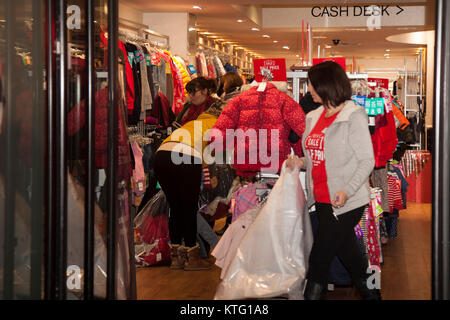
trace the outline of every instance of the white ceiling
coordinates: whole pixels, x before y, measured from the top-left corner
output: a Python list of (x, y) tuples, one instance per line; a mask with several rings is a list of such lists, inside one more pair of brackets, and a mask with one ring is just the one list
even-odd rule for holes
[[(406, 56), (415, 56), (418, 48), (426, 46), (422, 45), (390, 42), (386, 40), (387, 37), (408, 32), (434, 30), (434, 0), (376, 1), (372, 0), (325, 1), (271, 0), (169, 0), (120, 0), (125, 4), (143, 12), (189, 12), (197, 16), (197, 29), (203, 31), (207, 31), (221, 39), (237, 42), (241, 46), (264, 57), (283, 57), (292, 60), (301, 52), (301, 28), (263, 28), (258, 15), (263, 8), (277, 8), (310, 7), (324, 5), (399, 5), (403, 6), (414, 5), (426, 6), (426, 26), (406, 26), (384, 27), (378, 30), (368, 31), (363, 28), (348, 27), (330, 28), (313, 28), (313, 57), (317, 56), (317, 46), (320, 45), (321, 56), (325, 45), (332, 46), (324, 50), (326, 55), (346, 56), (349, 60), (354, 57), (358, 59), (384, 59), (385, 49), (391, 49), (390, 58), (402, 58)], [(338, 46), (333, 44), (333, 39), (340, 39)], [(258, 27), (261, 31), (251, 31), (251, 27)], [(203, 10), (193, 9), (194, 5), (200, 6)], [(237, 23), (238, 18), (246, 21), (242, 23)], [(282, 46), (290, 46), (289, 50), (283, 49)], [(270, 38), (263, 38), (264, 34), (270, 35)], [(278, 44), (272, 41), (278, 39)]]

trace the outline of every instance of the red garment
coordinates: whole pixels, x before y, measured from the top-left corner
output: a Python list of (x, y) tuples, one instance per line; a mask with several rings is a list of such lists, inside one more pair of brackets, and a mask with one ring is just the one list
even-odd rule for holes
[(124, 53), (125, 61), (126, 86), (127, 109), (131, 114), (134, 108), (134, 99), (135, 95), (134, 88), (134, 83), (133, 72), (130, 64), (128, 61), (128, 54), (126, 50), (125, 46), (123, 42), (119, 41), (119, 49)]
[(215, 101), (215, 99), (210, 96), (208, 96), (204, 102), (204, 103), (198, 106), (193, 104), (190, 104), (190, 105), (187, 112), (182, 118), (180, 122), (181, 126), (182, 125), (190, 121), (196, 120), (200, 114), (209, 108)]
[[(108, 163), (107, 159), (108, 131), (108, 112), (109, 108), (108, 93), (108, 87), (107, 87), (95, 93), (95, 161), (97, 168), (107, 168)], [(124, 117), (125, 115), (121, 112), (119, 104), (118, 107), (118, 133), (117, 142), (118, 150), (117, 154), (118, 158), (118, 181), (123, 179), (128, 180), (132, 170), (128, 142), (128, 137), (125, 126)], [(71, 110), (68, 115), (68, 135), (71, 136), (75, 134), (85, 126), (86, 118), (86, 99), (83, 99), (80, 103)]]
[(158, 126), (166, 128), (171, 124), (174, 118), (174, 115), (171, 109), (170, 103), (166, 96), (160, 91), (156, 95), (153, 103), (153, 107), (151, 113), (152, 116), (158, 120), (156, 122)]
[(387, 112), (386, 107), (384, 116), (385, 116), (387, 121), (387, 125), (376, 129), (375, 133), (371, 136), (372, 140), (375, 159), (375, 167), (382, 167), (386, 165), (388, 160), (392, 158), (396, 148), (398, 142), (397, 138), (394, 114), (393, 112)]
[(380, 267), (380, 263), (381, 253), (380, 245), (378, 239), (378, 233), (377, 226), (374, 209), (371, 203), (366, 210), (368, 210), (367, 214), (367, 250), (369, 257), (370, 265)]
[[(287, 95), (278, 90), (273, 84), (268, 83), (264, 92), (258, 92), (255, 87), (239, 95), (229, 102), (220, 115), (211, 133), (213, 143), (212, 147), (217, 151), (223, 151), (225, 140), (229, 143), (228, 149), (234, 146), (234, 162), (232, 167), (236, 169), (238, 174), (244, 176), (252, 175), (264, 168), (271, 168), (271, 159), (276, 159), (276, 164), (272, 171), (279, 172), (282, 164), (291, 151), (291, 144), (288, 139), (291, 128), (301, 137), (305, 127), (305, 115), (300, 105)], [(256, 130), (254, 135), (249, 134), (246, 139), (226, 139), (226, 129), (240, 129), (245, 132), (250, 129)], [(274, 145), (278, 147), (278, 151), (270, 148), (273, 135)], [(244, 159), (243, 163), (238, 163), (238, 157)], [(297, 147), (298, 155), (303, 155)], [(276, 136), (277, 132), (272, 130), (278, 130), (278, 137)], [(269, 160), (263, 158), (267, 156)]]
[(325, 108), (318, 121), (305, 140), (305, 148), (310, 154), (313, 166), (312, 171), (312, 177), (314, 185), (314, 197), (317, 202), (326, 203), (331, 203), (329, 194), (329, 190), (327, 182), (327, 176), (325, 164), (324, 141), (325, 135), (322, 131), (331, 125), (339, 113), (338, 112), (330, 117), (325, 117)]
[(393, 211), (393, 209), (402, 210), (404, 209), (403, 200), (401, 192), (401, 181), (388, 174), (388, 195), (389, 207), (391, 214)]

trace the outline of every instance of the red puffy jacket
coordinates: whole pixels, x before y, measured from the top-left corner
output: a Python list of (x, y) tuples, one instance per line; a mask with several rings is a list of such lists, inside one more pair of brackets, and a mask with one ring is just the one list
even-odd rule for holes
[[(238, 174), (244, 176), (253, 175), (263, 168), (270, 168), (272, 160), (275, 165), (270, 171), (279, 172), (282, 164), (291, 151), (291, 144), (288, 139), (291, 128), (301, 137), (305, 128), (305, 115), (300, 105), (287, 95), (279, 90), (272, 84), (268, 83), (264, 92), (257, 92), (257, 86), (241, 94), (229, 102), (219, 117), (213, 129), (211, 138), (214, 142), (212, 147), (217, 151), (225, 147), (226, 129), (241, 129), (247, 133), (248, 138), (231, 139), (234, 143), (227, 148), (234, 146), (234, 162), (232, 166)], [(300, 148), (294, 148), (294, 152), (301, 156)], [(276, 149), (272, 150), (271, 143), (273, 138), (273, 145), (278, 147), (278, 155)], [(257, 134), (250, 134), (249, 129), (254, 129)], [(278, 138), (273, 130), (279, 130)], [(270, 163), (264, 156), (271, 158)], [(245, 156), (245, 161), (237, 161), (243, 158)], [(228, 138), (226, 143), (231, 143)], [(267, 135), (263, 130), (267, 129)]]

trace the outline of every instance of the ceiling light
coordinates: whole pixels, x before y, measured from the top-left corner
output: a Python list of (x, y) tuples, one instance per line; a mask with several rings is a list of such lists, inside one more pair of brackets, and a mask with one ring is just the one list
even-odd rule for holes
[(197, 29), (195, 27), (191, 27), (187, 30), (191, 31), (195, 31)]
[(389, 52), (391, 51), (391, 49), (387, 49), (384, 51)]
[(242, 23), (246, 21), (247, 20), (238, 19), (237, 21), (238, 23)]
[(199, 6), (195, 5), (192, 7), (194, 9), (201, 10), (203, 9)]
[(250, 30), (256, 31), (260, 31), (260, 29), (255, 27)]
[(278, 43), (278, 40), (275, 40), (272, 42), (277, 43)]
[(290, 48), (287, 46), (283, 46), (283, 49), (285, 49), (289, 50)]
[(325, 45), (326, 50), (327, 49), (330, 49), (332, 47), (329, 45)]
[(314, 36), (311, 38), (316, 39), (325, 39), (328, 37), (324, 36)]
[(268, 35), (263, 35), (262, 37), (266, 38), (270, 38), (270, 36)]
[(389, 53), (385, 53), (384, 56), (389, 56)]
[(296, 57), (299, 57), (299, 54), (296, 54)]

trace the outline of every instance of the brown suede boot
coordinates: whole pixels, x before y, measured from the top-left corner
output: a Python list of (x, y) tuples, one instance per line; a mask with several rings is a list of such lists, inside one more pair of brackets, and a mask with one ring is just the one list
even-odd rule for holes
[(193, 271), (210, 269), (211, 268), (211, 264), (206, 260), (201, 258), (199, 245), (197, 244), (196, 246), (188, 248), (184, 247), (187, 249), (187, 262), (185, 263), (184, 270), (187, 271)]
[(171, 259), (171, 263), (170, 268), (173, 269), (182, 269), (184, 268), (185, 258), (184, 256), (180, 256), (179, 251), (179, 247), (180, 249), (181, 245), (175, 244), (169, 244), (170, 250)]

